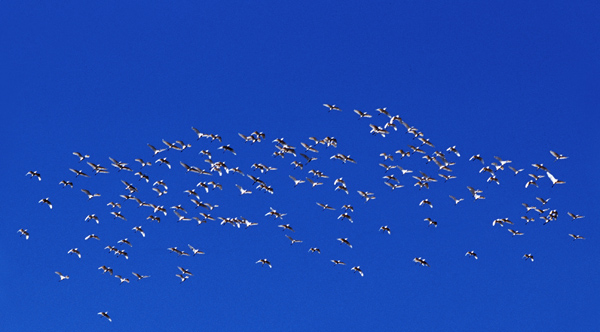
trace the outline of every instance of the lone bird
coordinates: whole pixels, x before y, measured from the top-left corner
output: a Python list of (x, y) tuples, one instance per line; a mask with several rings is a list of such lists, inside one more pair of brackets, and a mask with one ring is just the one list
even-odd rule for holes
[(67, 275), (64, 275), (60, 272), (57, 271), (55, 272), (58, 276), (59, 274), (60, 279), (59, 282), (63, 280), (71, 278)]
[(100, 315), (106, 318), (106, 320), (107, 318), (109, 322), (112, 322), (112, 320), (108, 314), (107, 312), (98, 312), (98, 315)]
[(18, 233), (20, 233), (20, 236), (25, 236), (26, 240), (30, 239), (29, 238), (29, 232), (28, 234), (27, 229), (20, 229), (19, 228)]
[(269, 266), (269, 268), (272, 268), (272, 266), (268, 259), (264, 258), (259, 260), (255, 263), (262, 263), (263, 267), (265, 264)]
[(479, 259), (478, 258), (477, 254), (473, 251), (468, 251), (465, 255), (465, 256), (469, 255), (475, 258), (475, 259)]

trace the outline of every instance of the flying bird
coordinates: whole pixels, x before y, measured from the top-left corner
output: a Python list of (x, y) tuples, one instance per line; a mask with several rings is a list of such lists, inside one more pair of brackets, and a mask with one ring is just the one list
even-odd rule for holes
[(475, 258), (475, 259), (479, 259), (478, 258), (477, 254), (473, 251), (468, 251), (465, 255), (465, 256), (469, 255)]
[(550, 149), (550, 154), (555, 157), (555, 161), (567, 159), (568, 157), (558, 153), (551, 150)]
[(20, 236), (25, 236), (26, 240), (30, 239), (29, 238), (29, 234), (27, 230), (28, 229), (20, 229), (16, 232), (20, 233)]
[(33, 178), (35, 177), (39, 180), (37, 181), (41, 181), (41, 174), (36, 171), (29, 171), (26, 173), (26, 177), (28, 175), (32, 176), (30, 177)]
[(55, 274), (57, 274), (60, 278), (59, 282), (63, 280), (71, 278), (67, 275), (64, 275), (60, 272), (56, 271)]
[(348, 240), (348, 238), (337, 238), (338, 241), (340, 241), (340, 244), (345, 244), (351, 248), (352, 248), (352, 246)]
[(363, 272), (360, 268), (360, 266), (355, 266), (350, 269), (356, 273), (357, 272), (362, 276), (360, 277), (364, 277), (364, 273)]
[(85, 189), (82, 189), (80, 190), (88, 196), (88, 200), (90, 200), (95, 197), (100, 197), (101, 195), (97, 193), (92, 194), (89, 190)]
[(560, 180), (556, 179), (550, 172), (546, 171), (547, 177), (551, 180), (552, 184), (552, 187), (557, 184), (564, 184), (567, 182)]
[(335, 105), (329, 104), (324, 104), (322, 105), (326, 107), (330, 110), (328, 111), (334, 110), (341, 111), (341, 109)]
[(255, 263), (262, 263), (263, 267), (264, 265), (268, 265), (270, 269), (271, 267), (272, 269), (272, 266), (269, 260), (265, 258), (259, 260)]
[(51, 210), (52, 208), (52, 203), (50, 202), (48, 197), (46, 198), (44, 198), (39, 201), (39, 203), (47, 204)]

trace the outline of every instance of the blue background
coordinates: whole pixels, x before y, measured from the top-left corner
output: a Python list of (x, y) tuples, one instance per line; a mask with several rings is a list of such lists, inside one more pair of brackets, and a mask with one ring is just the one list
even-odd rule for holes
[[(303, 330), (474, 331), (597, 330), (600, 298), (598, 258), (598, 139), (600, 6), (595, 2), (525, 1), (491, 2), (443, 1), (325, 1), (296, 3), (271, 1), (122, 2), (24, 2), (0, 4), (0, 53), (4, 191), (2, 195), (0, 305), (3, 316), (1, 331), (122, 331), (157, 330), (230, 331)], [(421, 144), (401, 127), (384, 137), (370, 135), (369, 123), (384, 125), (388, 118), (375, 112), (381, 106), (423, 132), (436, 148), (422, 147), (429, 154), (456, 145), (462, 157), (447, 154), (456, 179), (419, 190), (410, 176), (422, 171), (437, 178), (438, 168), (417, 155), (385, 162), (379, 155)], [(260, 225), (239, 229), (213, 221), (199, 226), (169, 213), (159, 224), (145, 219), (152, 211), (118, 197), (127, 193), (120, 179), (136, 185), (140, 199), (168, 207), (181, 203), (192, 217), (207, 210), (195, 207), (183, 191), (202, 181), (219, 181), (224, 189), (200, 193), (202, 201), (218, 205), (212, 216), (244, 217)], [(250, 179), (236, 174), (202, 176), (185, 172), (178, 161), (208, 169), (202, 149), (210, 149), (214, 158), (264, 180), (276, 190), (273, 196), (255, 189)], [(301, 153), (311, 137), (336, 137), (338, 148), (318, 146), (317, 159), (300, 171), (289, 164), (299, 157), (274, 158), (275, 138), (282, 138)], [(525, 226), (523, 203), (540, 206), (535, 197), (552, 198), (545, 207), (558, 210), (560, 218), (546, 225), (539, 219)], [(517, 175), (508, 170), (497, 172), (501, 185), (487, 182), (480, 162), (467, 159), (480, 153), (488, 166), (498, 156), (525, 170)], [(108, 156), (127, 163), (138, 172), (137, 158), (152, 161), (166, 156), (174, 167), (170, 170), (156, 164), (141, 170), (152, 180), (147, 184), (128, 172), (111, 167)], [(416, 171), (412, 175), (393, 172), (406, 187), (392, 191), (383, 183), (381, 161)], [(567, 184), (552, 186), (546, 177), (538, 181), (539, 187), (524, 188), (528, 173), (543, 174), (530, 164), (542, 163)], [(69, 167), (92, 174), (93, 170), (71, 154), (75, 151), (91, 155), (90, 161), (109, 167), (110, 173), (76, 179)], [(287, 175), (304, 178), (312, 168), (329, 175), (322, 186), (294, 185)], [(165, 151), (154, 158), (147, 144), (163, 148), (162, 139), (193, 144), (187, 151)], [(133, 242), (127, 261), (102, 249), (124, 237)], [(187, 250), (189, 243), (207, 254), (181, 258), (166, 249), (173, 246)], [(120, 201), (128, 221), (112, 218), (107, 202)], [(237, 135), (263, 130), (266, 141), (247, 144)], [(223, 136), (223, 143), (197, 138), (191, 127)], [(103, 264), (132, 280), (127, 285), (97, 269)], [(170, 186), (167, 194), (158, 198), (150, 185), (161, 178)], [(337, 219), (343, 204), (354, 205), (353, 223)], [(195, 276), (180, 284), (177, 266), (188, 268)], [(492, 220), (508, 216), (516, 225), (493, 228)], [(342, 176), (351, 192), (334, 191), (333, 181)], [(352, 156), (357, 165), (329, 159), (338, 152)], [(466, 186), (482, 189), (485, 200), (473, 201)], [(278, 168), (265, 174), (249, 168), (255, 162)], [(270, 206), (287, 215), (280, 221), (265, 216)], [(365, 203), (356, 190), (373, 191), (377, 199)], [(30, 169), (42, 173), (42, 182), (24, 176)], [(357, 119), (354, 108), (374, 115), (372, 119)], [(88, 202), (81, 188), (102, 194)], [(432, 267), (414, 265), (413, 257), (424, 257)], [(229, 143), (238, 154), (223, 153), (218, 147)], [(549, 149), (569, 156), (555, 163)], [(337, 104), (343, 112), (327, 111), (322, 103)], [(100, 224), (83, 221), (92, 212), (100, 217)], [(273, 269), (254, 263), (263, 257), (272, 261)], [(146, 230), (145, 239), (130, 229), (140, 224)], [(81, 260), (66, 253), (77, 246), (83, 254)], [(338, 244), (337, 237), (348, 237), (354, 248)], [(37, 202), (47, 196), (53, 202), (53, 210)], [(240, 197), (235, 183), (254, 192)], [(60, 187), (62, 179), (74, 181), (75, 189)], [(336, 211), (324, 211), (314, 203), (329, 203)], [(290, 223), (296, 232), (281, 231), (280, 223)], [(29, 229), (29, 241), (17, 234), (19, 228)], [(349, 269), (358, 264), (365, 273), (363, 278)], [(131, 271), (152, 276), (137, 282)], [(438, 220), (438, 227), (427, 226), (426, 216)], [(377, 231), (383, 224), (391, 227), (391, 235)], [(71, 276), (59, 283), (55, 270)], [(586, 240), (573, 241), (567, 234), (581, 234)], [(304, 242), (291, 245), (284, 233)], [(96, 314), (108, 310), (112, 323)], [(426, 197), (435, 208), (417, 205)], [(448, 195), (466, 199), (455, 206)], [(507, 227), (525, 233), (513, 238)], [(521, 258), (526, 253), (534, 254), (534, 263)], [(341, 259), (348, 264), (334, 266), (330, 259)], [(322, 254), (307, 252), (309, 247), (320, 247)], [(586, 216), (572, 221), (567, 212)], [(472, 249), (480, 259), (463, 256)], [(101, 240), (83, 240), (94, 232)]]

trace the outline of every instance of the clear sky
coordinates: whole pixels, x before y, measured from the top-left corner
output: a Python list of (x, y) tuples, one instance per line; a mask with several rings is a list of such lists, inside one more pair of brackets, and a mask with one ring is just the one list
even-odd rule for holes
[[(4, 148), (0, 262), (1, 331), (326, 331), (508, 331), (593, 330), (599, 328), (600, 286), (597, 164), (600, 76), (600, 5), (594, 2), (512, 1), (498, 3), (455, 1), (312, 1), (295, 4), (283, 1), (105, 2), (12, 2), (0, 4), (1, 130)], [(264, 180), (274, 191), (273, 195), (258, 189), (250, 178), (236, 173), (203, 175), (187, 172), (178, 162), (211, 170), (200, 150), (209, 150), (213, 159)], [(369, 124), (383, 126), (391, 119), (375, 110), (384, 107), (435, 145), (422, 145), (398, 120), (385, 137), (371, 134)], [(183, 217), (242, 217), (259, 225), (238, 228), (218, 221), (179, 220), (170, 207), (180, 204), (187, 210)], [(119, 197), (128, 193), (121, 179), (137, 187), (136, 198), (168, 209), (167, 216)], [(147, 144), (166, 149), (163, 139), (192, 145), (183, 151), (168, 150), (154, 156)], [(275, 156), (277, 137), (296, 148), (296, 155)], [(184, 190), (195, 188), (201, 201), (219, 206), (212, 210), (196, 207)], [(452, 173), (422, 158), (443, 151)], [(420, 171), (438, 180), (427, 189), (414, 186)], [(206, 254), (186, 257), (166, 250), (172, 246), (191, 254), (188, 243)], [(251, 144), (237, 135), (264, 132), (265, 140)], [(314, 144), (309, 137), (337, 139), (337, 147)], [(382, 177), (393, 174), (404, 187), (392, 190)], [(340, 217), (344, 203), (353, 205), (352, 223)], [(124, 283), (97, 268), (104, 265), (131, 281)], [(167, 193), (159, 197), (152, 184), (161, 179), (168, 185)], [(562, 184), (553, 185), (545, 172), (532, 167), (542, 163)], [(395, 150), (411, 150), (409, 144), (425, 151), (402, 158)], [(220, 135), (223, 142), (198, 137), (191, 126), (203, 133)], [(87, 161), (107, 167), (109, 173), (95, 175)], [(112, 167), (109, 157), (128, 164), (133, 172)], [(295, 187), (289, 176), (324, 183), (313, 187), (307, 181)], [(482, 166), (491, 166), (500, 184), (490, 182)], [(334, 179), (342, 177), (350, 193), (335, 190)], [(485, 199), (475, 201), (466, 186), (482, 190)], [(196, 187), (199, 182), (221, 183), (223, 190)], [(250, 167), (255, 162), (278, 169), (263, 173)], [(357, 164), (330, 158), (337, 153), (351, 156)], [(180, 283), (178, 266), (194, 274)], [(356, 191), (371, 191), (376, 198), (366, 202)], [(558, 219), (543, 224), (550, 209), (558, 211)], [(127, 252), (130, 259), (109, 252), (108, 245)], [(546, 176), (525, 189), (530, 174)], [(270, 207), (285, 215), (282, 220), (266, 215)], [(491, 226), (498, 218), (508, 218), (514, 225)], [(496, 156), (512, 162), (495, 171)], [(385, 171), (380, 162), (413, 171), (403, 175), (398, 167)], [(542, 213), (526, 210), (522, 203), (549, 210)], [(42, 181), (24, 175), (30, 170), (40, 172)], [(555, 162), (550, 149), (569, 157)], [(81, 188), (102, 195), (88, 200)], [(372, 114), (372, 118), (359, 118), (354, 109)], [(150, 177), (148, 184), (133, 173), (140, 171)], [(73, 151), (91, 155), (80, 163)], [(323, 104), (336, 104), (342, 111), (329, 111)], [(154, 163), (142, 169), (136, 157)], [(89, 178), (74, 175), (70, 168), (90, 174)], [(173, 168), (154, 162), (164, 156)], [(320, 171), (329, 177), (318, 179), (309, 170)], [(91, 213), (99, 217), (99, 223), (84, 220)], [(162, 216), (160, 223), (146, 219), (150, 214)], [(73, 188), (59, 186), (61, 180), (73, 181)], [(318, 152), (307, 151), (300, 143), (312, 144)], [(337, 238), (348, 238), (353, 248), (340, 243)], [(290, 165), (294, 160), (305, 164), (303, 170)], [(430, 267), (412, 262), (422, 256)], [(236, 155), (218, 148), (230, 144)], [(48, 196), (53, 209), (38, 201)], [(111, 200), (122, 204), (121, 209), (107, 206)], [(336, 210), (324, 210), (315, 203), (328, 204)], [(455, 145), (461, 157), (445, 150)], [(308, 163), (300, 153), (319, 158)], [(71, 277), (61, 282), (55, 270)], [(151, 276), (138, 281), (132, 272)], [(392, 154), (395, 160), (384, 160), (380, 153)], [(485, 163), (468, 159), (479, 153)], [(131, 229), (141, 225), (145, 238)], [(66, 252), (77, 247), (82, 258)], [(350, 269), (360, 265), (364, 278)], [(253, 192), (242, 196), (236, 185)], [(255, 262), (267, 258), (273, 268)], [(585, 240), (573, 240), (568, 234), (582, 235)], [(438, 174), (457, 176), (446, 182)], [(111, 322), (97, 314), (108, 311)], [(27, 228), (29, 239), (16, 232)], [(127, 220), (112, 217), (119, 210)], [(508, 228), (525, 234), (513, 237)], [(586, 217), (573, 220), (567, 212)], [(434, 206), (418, 205), (427, 198)], [(133, 245), (117, 244), (126, 237)], [(543, 207), (536, 197), (550, 200)], [(92, 233), (101, 239), (83, 240)], [(303, 242), (292, 244), (284, 235)], [(279, 227), (289, 223), (295, 232)], [(450, 195), (465, 200), (455, 204)], [(379, 230), (387, 224), (392, 234)], [(517, 175), (508, 166), (524, 170)], [(464, 254), (473, 250), (479, 259)], [(437, 228), (423, 219), (436, 220)], [(536, 218), (527, 224), (522, 216)], [(333, 265), (334, 258), (347, 265)]]

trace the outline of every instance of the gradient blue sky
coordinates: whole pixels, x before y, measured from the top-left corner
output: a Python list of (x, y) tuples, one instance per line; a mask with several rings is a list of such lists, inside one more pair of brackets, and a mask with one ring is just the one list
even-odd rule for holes
[[(386, 2), (327, 1), (294, 3), (272, 1), (114, 2), (66, 2), (3, 2), (0, 6), (0, 60), (2, 93), (5, 189), (2, 193), (0, 304), (3, 331), (160, 331), (188, 329), (194, 331), (322, 331), (326, 330), (437, 331), (597, 330), (600, 299), (598, 256), (598, 142), (600, 5), (592, 2), (522, 1), (491, 3), (424, 1)], [(454, 179), (418, 191), (411, 176), (393, 172), (406, 187), (392, 191), (383, 182), (382, 154), (420, 144), (401, 127), (385, 137), (369, 135), (369, 123), (383, 125), (388, 118), (374, 111), (381, 106), (423, 132), (436, 148), (424, 147), (428, 154), (456, 145), (462, 157), (451, 156)], [(201, 200), (218, 205), (212, 216), (243, 216), (260, 225), (243, 230), (213, 221), (199, 226), (179, 221), (171, 211), (160, 224), (145, 220), (151, 211), (126, 201), (121, 210), (128, 220), (113, 219), (106, 204), (127, 193), (120, 179), (138, 186), (138, 198), (167, 207), (182, 203), (193, 217), (200, 212), (183, 192), (201, 181), (218, 181), (225, 189), (202, 194)], [(241, 197), (235, 183), (251, 189), (251, 180), (238, 174), (201, 176), (185, 172), (179, 161), (207, 169), (202, 150), (209, 149), (214, 158), (262, 178), (276, 190), (273, 196), (257, 190)], [(163, 148), (162, 139), (192, 143), (191, 150), (160, 153), (172, 162), (173, 170), (157, 164), (143, 169), (152, 179), (148, 185), (130, 173), (110, 166), (109, 156), (128, 163), (137, 172), (136, 157), (155, 162), (147, 143)], [(336, 137), (338, 148), (318, 146), (317, 159), (300, 171), (289, 164), (303, 157), (273, 158), (274, 139), (282, 137), (300, 153), (310, 137)], [(496, 172), (501, 184), (487, 183), (479, 162), (467, 159), (480, 153), (488, 166), (497, 155), (526, 170), (516, 176), (509, 170)], [(535, 197), (552, 198), (546, 207), (558, 210), (560, 218), (544, 226), (539, 219), (525, 226), (523, 203), (540, 206)], [(109, 167), (110, 173), (78, 179), (68, 168), (93, 171), (71, 154), (74, 150), (91, 155), (90, 161)], [(539, 179), (539, 187), (523, 188), (529, 173), (540, 174), (530, 164), (542, 163), (567, 184), (552, 187), (548, 178)], [(417, 155), (402, 159), (390, 163), (437, 177), (437, 167)], [(288, 174), (302, 179), (312, 167), (330, 176), (321, 187), (311, 188), (305, 183), (294, 188)], [(132, 241), (128, 261), (102, 249), (124, 237)], [(186, 249), (190, 243), (207, 254), (183, 258), (167, 251), (168, 246)], [(198, 140), (191, 127), (223, 136), (223, 143)], [(237, 136), (263, 130), (267, 140), (250, 145)], [(343, 204), (354, 204), (353, 223), (336, 219)], [(97, 270), (103, 264), (132, 280), (128, 285)], [(150, 185), (161, 178), (169, 185), (168, 194), (158, 198)], [(182, 284), (176, 277), (177, 265), (190, 269), (195, 275)], [(358, 164), (345, 164), (328, 158), (337, 153), (350, 154)], [(346, 179), (350, 194), (332, 190), (334, 178)], [(279, 168), (264, 175), (250, 168), (253, 162)], [(482, 189), (486, 199), (474, 202), (466, 186)], [(282, 222), (264, 216), (271, 206), (286, 215)], [(492, 227), (493, 219), (509, 217), (514, 226)], [(376, 199), (365, 203), (356, 190), (374, 191)], [(426, 259), (432, 267), (420, 267), (411, 262), (417, 255)], [(238, 152), (235, 157), (216, 148), (228, 143)], [(24, 176), (30, 169), (42, 173), (42, 182)], [(354, 108), (375, 115), (370, 119), (357, 119)], [(98, 214), (101, 224), (84, 222), (86, 214)], [(276, 225), (289, 222), (297, 232), (288, 234)], [(328, 112), (322, 103), (337, 104), (343, 112)], [(554, 163), (550, 149), (570, 157)], [(83, 252), (81, 260), (66, 253), (75, 246)], [(81, 188), (103, 195), (88, 201)], [(254, 263), (263, 257), (272, 261), (273, 269)], [(62, 179), (74, 181), (74, 190), (57, 185)], [(354, 248), (339, 245), (337, 237), (348, 237)], [(322, 211), (315, 202), (329, 203), (336, 211)], [(147, 237), (143, 238), (130, 229), (142, 224)], [(29, 241), (16, 234), (19, 228), (29, 229)], [(358, 264), (366, 274), (362, 278), (349, 269)], [(427, 227), (426, 216), (438, 220), (438, 228)], [(418, 205), (426, 197), (434, 203), (434, 209)], [(152, 276), (137, 282), (131, 271)], [(448, 194), (466, 199), (455, 207)], [(55, 209), (37, 203), (49, 196)], [(573, 242), (568, 233), (580, 234), (587, 239)], [(284, 233), (304, 242), (292, 246)], [(59, 283), (55, 270), (71, 276)], [(384, 224), (392, 229), (391, 235), (377, 231)], [(526, 233), (512, 238), (508, 227)], [(344, 260), (347, 266), (333, 266), (331, 259)], [(96, 314), (108, 310), (112, 323)], [(524, 253), (533, 253), (535, 262), (524, 261)], [(567, 212), (586, 216), (573, 222)], [(307, 252), (313, 245), (321, 249), (321, 255)], [(102, 240), (82, 240), (93, 232)], [(480, 259), (463, 256), (473, 249)]]

